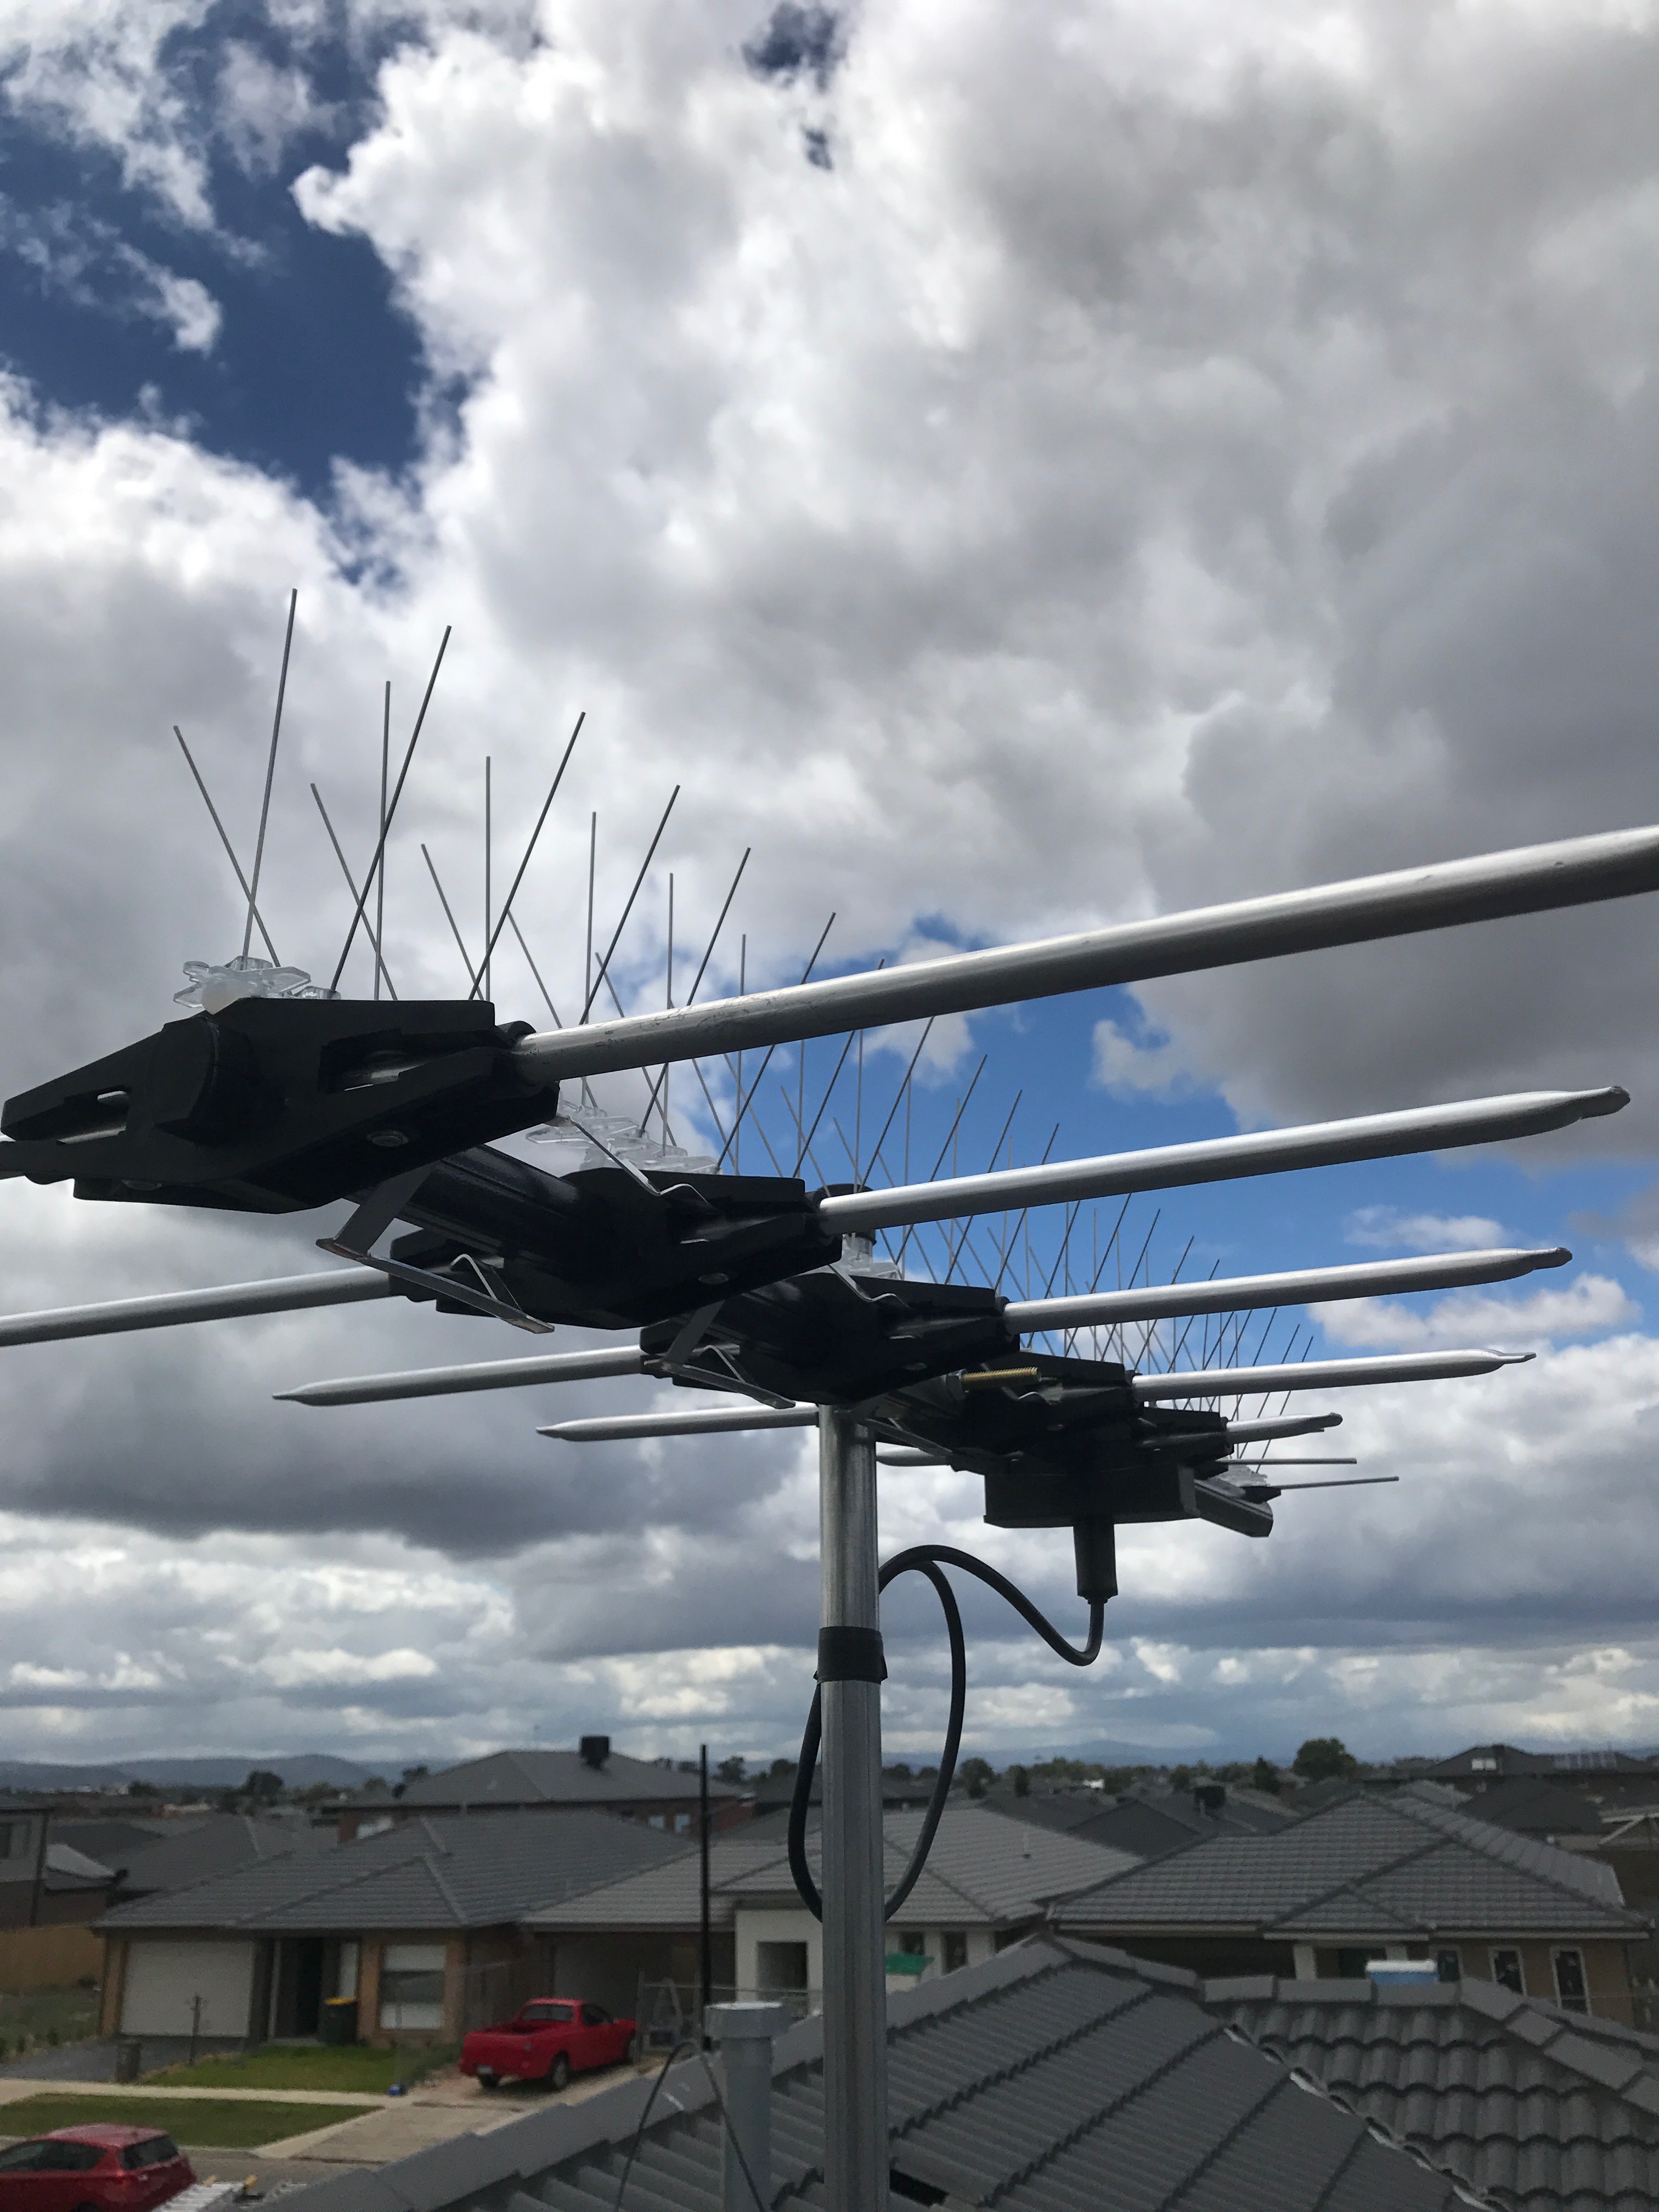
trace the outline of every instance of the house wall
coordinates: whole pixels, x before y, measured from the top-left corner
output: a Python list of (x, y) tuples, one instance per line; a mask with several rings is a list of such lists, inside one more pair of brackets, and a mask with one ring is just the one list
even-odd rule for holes
[(734, 1914), (735, 1979), (738, 1998), (748, 1998), (763, 1994), (759, 1948), (762, 1943), (805, 1943), (807, 1957), (805, 1988), (810, 1991), (823, 1990), (823, 1942), (821, 1924), (805, 1907), (763, 1909), (738, 1907)]
[[(1552, 2003), (1558, 2002), (1553, 1954), (1559, 1947), (1579, 1949), (1583, 1958), (1589, 2007), (1593, 2015), (1626, 2025), (1634, 2025), (1632, 1985), (1626, 1946), (1607, 1941), (1538, 1940), (1480, 1935), (1369, 1947), (1369, 1956), (1430, 1958), (1440, 1948), (1456, 1948), (1463, 1978), (1492, 1983), (1492, 1954), (1494, 1949), (1515, 1949), (1520, 1953), (1526, 1995)], [(1313, 1972), (1322, 1978), (1339, 1978), (1340, 1963), (1337, 1948), (1320, 1946), (1312, 1952)], [(1307, 1947), (1298, 1946), (1298, 1972), (1304, 1972), (1308, 1962), (1299, 1957)], [(1365, 1948), (1363, 1940), (1350, 1948)]]

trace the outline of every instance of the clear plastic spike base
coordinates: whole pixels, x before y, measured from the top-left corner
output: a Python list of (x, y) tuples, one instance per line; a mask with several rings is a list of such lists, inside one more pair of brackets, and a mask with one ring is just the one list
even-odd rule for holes
[(313, 984), (308, 973), (252, 955), (237, 955), (219, 964), (190, 960), (184, 963), (186, 987), (173, 994), (173, 1003), (213, 1013), (236, 1001), (252, 997), (277, 998), (331, 999), (338, 995), (326, 988)]
[(711, 1156), (690, 1152), (679, 1146), (662, 1142), (659, 1124), (653, 1123), (644, 1133), (635, 1118), (585, 1104), (580, 1111), (531, 1128), (525, 1133), (532, 1143), (580, 1148), (580, 1156), (559, 1165), (562, 1172), (621, 1164), (657, 1172), (698, 1172), (711, 1170), (716, 1164)]

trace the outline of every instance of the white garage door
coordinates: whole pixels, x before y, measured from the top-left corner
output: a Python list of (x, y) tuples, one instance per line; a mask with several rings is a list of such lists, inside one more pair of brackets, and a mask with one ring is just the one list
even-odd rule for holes
[(206, 2036), (243, 2037), (248, 2033), (255, 1948), (251, 1942), (190, 1941), (130, 1939), (123, 1997), (121, 2028), (131, 2034), (190, 2035), (195, 1998), (200, 1997), (199, 2033)]

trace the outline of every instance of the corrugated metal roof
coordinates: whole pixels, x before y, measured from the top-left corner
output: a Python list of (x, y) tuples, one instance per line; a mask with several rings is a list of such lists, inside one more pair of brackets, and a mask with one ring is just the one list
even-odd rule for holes
[(1243, 1929), (1286, 1940), (1322, 1935), (1478, 1931), (1640, 1936), (1647, 1923), (1622, 1905), (1616, 1876), (1608, 1866), (1492, 1826), (1407, 1789), (1383, 1799), (1358, 1790), (1269, 1836), (1215, 1838), (1123, 1875), (1062, 1907), (1055, 1918), (1077, 1934), (1178, 1927)]
[[(906, 1924), (996, 1927), (1026, 1924), (1040, 1917), (1048, 1899), (1081, 1889), (1133, 1863), (1126, 1855), (1052, 1831), (1023, 1826), (981, 1807), (947, 1807), (926, 1868), (901, 1915)], [(528, 1915), (527, 1924), (549, 1931), (599, 1929), (687, 1928), (697, 1923), (700, 1870), (695, 1852), (684, 1860), (649, 1869)], [(757, 1843), (740, 1831), (714, 1838), (710, 1852), (711, 1908), (715, 1926), (730, 1927), (737, 1906), (798, 1904), (784, 1843), (775, 1835)], [(884, 1819), (886, 1875), (890, 1888), (897, 1885), (920, 1832), (924, 1814), (908, 1808), (888, 1813)], [(809, 1832), (806, 1856), (816, 1871), (819, 1861), (817, 1824)]]
[(685, 1840), (599, 1811), (571, 1810), (426, 1816), (320, 1854), (258, 1862), (182, 1889), (141, 1899), (106, 1914), (98, 1925), (114, 1933), (154, 1929), (234, 1929), (261, 1933), (328, 1933), (405, 1928), (428, 1929), (491, 1925), (521, 1919), (535, 1905), (614, 1880), (618, 1872), (684, 1858), (690, 1848)]
[(1383, 1990), (1366, 1982), (1290, 1982), (1268, 1978), (1203, 1984), (1197, 1991), (1207, 2011), (1236, 2025), (1257, 2045), (1316, 2077), (1344, 2108), (1417, 2146), (1463, 2178), (1468, 2186), (1522, 2212), (1650, 2212), (1659, 2201), (1659, 2038), (1571, 2014), (1480, 1982)]
[[(1191, 1977), (1042, 1938), (889, 2000), (890, 2148), (898, 2196), (1033, 2212), (1449, 2212), (1459, 2200), (1450, 2179), (1424, 2160), (1375, 2141), (1361, 2118), (1299, 2087), (1287, 2066), (1226, 2031), (1194, 2001)], [(339, 2175), (289, 2200), (297, 2212), (613, 2212), (628, 2147), (641, 2117), (650, 2084), (634, 2081), (372, 2172)], [(718, 2111), (700, 2063), (679, 2065), (664, 2085), (629, 2177), (624, 2212), (719, 2212), (721, 2148)], [(774, 2204), (782, 2212), (823, 2206), (822, 2023), (815, 2019), (790, 2030), (775, 2046), (773, 2095)]]

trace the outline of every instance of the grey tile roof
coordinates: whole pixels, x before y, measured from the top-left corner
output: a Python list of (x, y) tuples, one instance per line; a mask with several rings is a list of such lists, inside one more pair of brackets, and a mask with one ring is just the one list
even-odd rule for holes
[(614, 1879), (618, 1872), (687, 1857), (686, 1841), (599, 1811), (562, 1810), (424, 1817), (323, 1853), (309, 1852), (254, 1863), (186, 1888), (146, 1897), (117, 1908), (98, 1923), (111, 1932), (170, 1929), (240, 1930), (252, 1933), (352, 1933), (367, 1929), (467, 1928), (519, 1920), (535, 1905)]
[[(1024, 1925), (1040, 1917), (1048, 1899), (1081, 1889), (1133, 1863), (1126, 1856), (1061, 1833), (1019, 1825), (981, 1807), (946, 1807), (926, 1869), (902, 1912), (905, 1924), (1000, 1927)], [(699, 1906), (699, 1868), (695, 1852), (678, 1863), (653, 1868), (527, 1915), (527, 1924), (548, 1931), (604, 1929), (690, 1928), (696, 1923)], [(758, 1841), (741, 1829), (714, 1838), (710, 1853), (711, 1910), (714, 1926), (730, 1927), (738, 1905), (797, 1904), (784, 1840), (775, 1834)], [(887, 1881), (894, 1887), (905, 1869), (925, 1815), (918, 1810), (886, 1813), (884, 1821)], [(808, 1860), (817, 1868), (817, 1827), (808, 1837)]]
[[(1419, 2157), (1375, 2141), (1362, 2119), (1299, 2086), (1288, 2067), (1229, 2032), (1195, 2002), (1189, 1978), (1045, 1938), (889, 2000), (890, 2126), (896, 2201), (938, 2201), (1025, 2212), (1450, 2212), (1459, 2200), (1451, 2180)], [(649, 2085), (631, 2080), (574, 2106), (560, 2106), (368, 2172), (340, 2174), (289, 2200), (296, 2212), (613, 2212), (627, 2148), (642, 2114)], [(721, 2202), (719, 2112), (699, 2062), (676, 2067), (659, 2097), (628, 2184), (627, 2212), (714, 2212)], [(823, 2206), (822, 2022), (811, 2019), (782, 2036), (775, 2049), (772, 2126), (777, 2212)]]
[(311, 1857), (336, 1849), (336, 1832), (300, 1822), (277, 1821), (222, 1813), (181, 1826), (179, 1832), (149, 1839), (119, 1861), (125, 1869), (125, 1891), (144, 1894), (184, 1887), (261, 1861), (293, 1856)]
[(1264, 1978), (1200, 1984), (1198, 1993), (1207, 2010), (1239, 2028), (1258, 2046), (1315, 2077), (1343, 2107), (1417, 2146), (1478, 2191), (1518, 2212), (1650, 2212), (1659, 2201), (1659, 2039), (1559, 2010), (1480, 1982), (1382, 1991), (1364, 1982), (1294, 1982)]
[(1468, 1932), (1642, 1936), (1648, 1923), (1624, 1905), (1613, 1869), (1587, 1857), (1493, 1826), (1408, 1787), (1383, 1798), (1358, 1790), (1270, 1836), (1221, 1838), (1188, 1847), (1115, 1879), (1060, 1908), (1056, 1923), (1077, 1934), (1178, 1929), (1235, 1929), (1279, 1938)]
[[(500, 1751), (410, 1782), (401, 1793), (400, 1804), (421, 1808), (496, 1807), (616, 1804), (673, 1800), (696, 1802), (701, 1786), (698, 1775), (612, 1752), (601, 1767), (588, 1765), (576, 1751), (538, 1748)], [(727, 1783), (710, 1778), (710, 1796), (724, 1802), (744, 1794)]]

